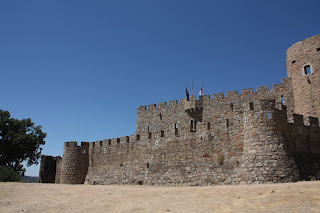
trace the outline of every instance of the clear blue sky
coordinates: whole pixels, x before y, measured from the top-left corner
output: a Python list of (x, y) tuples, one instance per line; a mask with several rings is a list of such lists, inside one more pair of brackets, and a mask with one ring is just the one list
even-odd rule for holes
[[(286, 49), (298, 41), (320, 33), (320, 0), (287, 0), (259, 1), (255, 0), (233, 1), (146, 0), (84, 1), (80, 0), (68, 1), (38, 1), (0, 1), (0, 88), (1, 92), (0, 109), (9, 111), (12, 117), (20, 119), (30, 117), (36, 125), (41, 125), (47, 134), (46, 143), (42, 153), (46, 155), (62, 155), (64, 141), (93, 141), (135, 134), (136, 110), (137, 106), (185, 98), (185, 86), (186, 80), (191, 94), (191, 79), (195, 77), (194, 86), (197, 95), (203, 79), (204, 94), (210, 94), (252, 88), (280, 83), (282, 77), (286, 77)], [(38, 175), (39, 166), (28, 167), (26, 175)]]

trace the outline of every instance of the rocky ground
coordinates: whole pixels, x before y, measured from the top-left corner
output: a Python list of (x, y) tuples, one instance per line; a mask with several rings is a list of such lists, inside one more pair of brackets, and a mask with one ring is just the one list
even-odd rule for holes
[(185, 187), (136, 186), (128, 185), (73, 185), (51, 184), (23, 183), (0, 183), (0, 212), (320, 212), (320, 181), (313, 181), (311, 182), (302, 182), (286, 184), (241, 185), (231, 186)]

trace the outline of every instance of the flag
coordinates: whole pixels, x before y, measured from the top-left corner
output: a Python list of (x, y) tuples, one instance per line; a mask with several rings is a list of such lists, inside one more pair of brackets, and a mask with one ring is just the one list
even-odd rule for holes
[(199, 94), (201, 97), (203, 95), (203, 91), (201, 87)]
[(186, 91), (187, 101), (189, 101), (189, 94), (187, 89), (186, 87)]

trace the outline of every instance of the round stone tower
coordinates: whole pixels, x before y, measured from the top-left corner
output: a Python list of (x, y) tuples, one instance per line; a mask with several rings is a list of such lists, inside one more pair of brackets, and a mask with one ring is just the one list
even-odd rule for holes
[(77, 142), (65, 142), (64, 147), (64, 151), (63, 155), (61, 168), (60, 183), (67, 184), (83, 184), (87, 173), (88, 167), (88, 162), (89, 156), (88, 158), (89, 143), (85, 142), (81, 142), (81, 146), (77, 146)]
[(287, 51), (287, 61), (286, 59), (287, 71), (288, 77), (291, 77), (292, 81), (294, 100), (295, 104), (295, 108), (294, 112), (299, 114), (316, 117), (320, 117), (320, 50), (320, 34), (319, 34), (298, 42), (291, 46)]

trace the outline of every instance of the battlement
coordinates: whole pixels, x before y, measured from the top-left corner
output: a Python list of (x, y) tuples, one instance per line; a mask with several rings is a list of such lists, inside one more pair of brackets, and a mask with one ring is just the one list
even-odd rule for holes
[(253, 98), (252, 100), (261, 98), (274, 97), (277, 95), (280, 100), (284, 96), (288, 96), (288, 92), (287, 89), (288, 85), (291, 85), (291, 77), (282, 78), (282, 83), (272, 85), (271, 91), (268, 86), (263, 86), (257, 87), (255, 91), (251, 88), (242, 89), (240, 93), (235, 90), (226, 92), (226, 96), (224, 93), (217, 93), (212, 95), (212, 98), (208, 95), (199, 96), (198, 100), (195, 96), (190, 96), (190, 100), (188, 102), (186, 98), (180, 100), (180, 102), (173, 100), (168, 102), (161, 102), (157, 104), (151, 104), (147, 106), (141, 106), (137, 107), (137, 112), (142, 112), (148, 110), (164, 109), (169, 108), (182, 107), (189, 112), (193, 109), (198, 109), (203, 107), (210, 101), (218, 102), (225, 101), (232, 99), (236, 102), (244, 97), (248, 98), (248, 96)]
[(77, 141), (71, 141), (69, 142), (65, 142), (64, 145), (65, 149), (67, 147), (72, 148), (70, 147), (84, 148), (88, 147), (89, 143), (87, 142), (81, 142), (81, 145), (79, 146)]
[[(297, 43), (287, 50), (287, 68), (288, 78), (281, 78), (281, 83), (273, 84), (271, 88), (267, 86), (260, 86), (255, 89), (249, 88), (210, 95), (186, 98), (137, 107), (136, 133), (133, 135), (101, 140), (93, 142), (81, 142), (80, 147), (75, 141), (65, 142), (63, 160), (56, 158), (57, 171), (56, 176), (63, 183), (73, 184), (86, 182), (92, 184), (137, 184), (160, 185), (200, 185), (254, 183), (267, 183), (291, 182), (320, 174), (320, 128), (319, 124), (320, 106), (319, 98), (320, 90), (319, 84), (320, 80), (320, 34)], [(54, 159), (49, 157), (43, 159), (43, 166), (48, 161)]]

